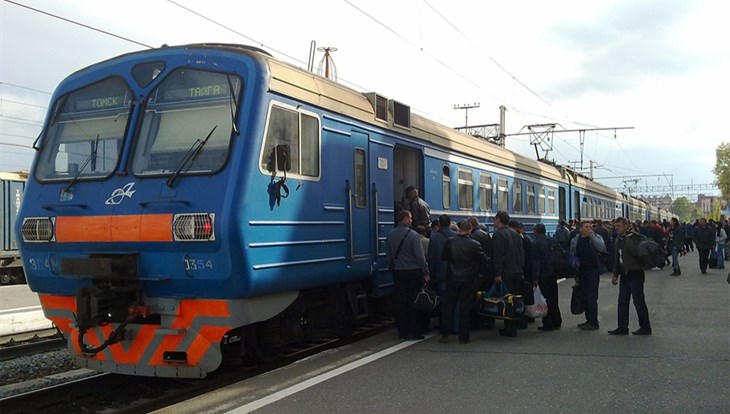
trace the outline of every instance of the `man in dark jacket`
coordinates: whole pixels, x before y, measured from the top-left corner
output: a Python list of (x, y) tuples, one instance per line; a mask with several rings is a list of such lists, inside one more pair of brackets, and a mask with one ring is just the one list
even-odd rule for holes
[(399, 225), (386, 236), (386, 256), (389, 263), (394, 262), (393, 278), (394, 282), (393, 300), (395, 311), (396, 324), (400, 340), (414, 340), (425, 339), (421, 332), (423, 323), (413, 304), (418, 293), (425, 281), (429, 281), (429, 271), (422, 245), (417, 233), (411, 230), (412, 216), (409, 210), (401, 210), (398, 214)]
[(699, 219), (699, 225), (693, 230), (692, 237), (698, 251), (699, 257), (699, 265), (702, 275), (707, 273), (708, 262), (710, 251), (714, 248), (715, 242), (715, 229), (707, 224), (707, 220), (704, 218)]
[[(519, 292), (523, 278), (522, 273), (525, 257), (522, 245), (522, 240), (519, 234), (508, 226), (510, 219), (509, 213), (500, 210), (495, 216), (494, 223), (496, 230), (492, 238), (493, 258), (494, 284), (505, 283), (508, 291), (515, 294)], [(513, 337), (517, 336), (517, 321), (505, 320), (504, 329), (499, 331), (501, 336)]]
[(534, 239), (532, 245), (532, 266), (533, 276), (547, 302), (548, 310), (548, 314), (542, 318), (542, 326), (537, 329), (544, 331), (550, 331), (561, 328), (562, 319), (559, 307), (557, 275), (548, 269), (547, 264), (548, 260), (553, 244), (557, 245), (558, 241), (547, 239), (545, 225), (541, 223), (537, 223), (534, 227)]
[(445, 296), (447, 267), (447, 262), (442, 259), (442, 250), (447, 241), (457, 235), (450, 229), (451, 221), (450, 217), (443, 213), (439, 218), (439, 231), (431, 234), (427, 255), (427, 259), (430, 272), (431, 282), (441, 297)]
[(605, 270), (601, 262), (602, 256), (606, 254), (606, 248), (602, 237), (596, 234), (593, 230), (592, 224), (588, 221), (584, 221), (580, 223), (580, 233), (571, 240), (570, 253), (578, 258), (580, 264), (579, 268), (578, 279), (585, 307), (585, 313), (586, 321), (577, 326), (582, 330), (595, 330), (599, 329), (598, 313), (598, 302), (600, 275), (602, 270)]
[(639, 329), (631, 333), (635, 335), (651, 335), (652, 331), (649, 319), (648, 308), (645, 301), (644, 288), (645, 274), (638, 253), (638, 246), (642, 236), (631, 231), (628, 221), (623, 218), (618, 218), (614, 224), (617, 235), (614, 248), (614, 257), (616, 265), (613, 272), (612, 284), (617, 285), (620, 279), (617, 313), (618, 325), (616, 329), (607, 332), (611, 335), (626, 335), (630, 332), (628, 328), (629, 320), (629, 305), (632, 297), (639, 321)]
[[(470, 237), (478, 242), (487, 258), (490, 259), (492, 255), (492, 242), (490, 234), (479, 227), (479, 223), (476, 217), (471, 216), (467, 219), (472, 227)], [(491, 264), (480, 270), (481, 279), (491, 277)]]
[(470, 311), (476, 294), (477, 280), (481, 272), (488, 264), (487, 258), (478, 242), (470, 238), (472, 227), (468, 220), (464, 220), (459, 225), (459, 235), (447, 241), (443, 249), (442, 259), (448, 262), (446, 295), (442, 304), (442, 324), (441, 329), (442, 337), (439, 342), (449, 343), (449, 334), (453, 331), (454, 315), (455, 306), (458, 306), (459, 325), (458, 330), (459, 343), (465, 344), (470, 342)]

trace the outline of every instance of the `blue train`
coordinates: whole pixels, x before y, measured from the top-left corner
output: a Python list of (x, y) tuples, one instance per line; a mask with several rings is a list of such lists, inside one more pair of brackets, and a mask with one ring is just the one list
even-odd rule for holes
[(457, 219), (474, 214), (490, 225), (497, 209), (506, 210), (530, 227), (540, 221), (553, 230), (560, 218), (611, 218), (621, 215), (649, 218), (649, 206), (590, 181), (571, 170), (537, 162), (411, 113), (409, 106), (375, 93), (360, 93), (280, 61), (259, 49), (238, 45), (196, 44), (130, 53), (87, 67), (67, 77), (54, 93), (28, 181), (18, 223), (20, 249), (31, 289), (39, 294), (45, 313), (64, 333), (78, 365), (100, 370), (144, 376), (203, 377), (217, 368), (225, 357), (248, 354), (263, 360), (282, 347), (326, 333), (346, 334), (356, 321), (382, 309), (393, 283), (385, 262), (384, 240), (394, 223), (395, 208), (407, 186), (415, 185), (431, 206), (434, 217), (447, 212)]

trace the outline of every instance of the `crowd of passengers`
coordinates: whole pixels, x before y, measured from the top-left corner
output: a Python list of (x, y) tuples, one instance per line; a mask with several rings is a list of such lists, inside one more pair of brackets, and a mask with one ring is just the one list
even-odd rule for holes
[[(470, 343), (470, 328), (476, 324), (487, 329), (494, 329), (495, 319), (475, 317), (473, 310), (477, 291), (488, 291), (496, 283), (502, 291), (529, 296), (538, 285), (549, 309), (538, 329), (542, 331), (558, 331), (563, 323), (558, 298), (558, 280), (566, 276), (552, 270), (550, 253), (557, 249), (569, 253), (579, 264), (575, 277), (584, 307), (585, 321), (577, 326), (584, 331), (598, 330), (598, 288), (601, 273), (612, 272), (612, 285), (618, 285), (617, 327), (607, 332), (611, 335), (629, 335), (629, 306), (632, 299), (638, 316), (638, 329), (630, 332), (635, 335), (651, 335), (652, 331), (644, 295), (644, 268), (639, 258), (638, 243), (648, 237), (661, 245), (665, 252), (665, 264), (673, 266), (671, 276), (681, 276), (678, 257), (697, 248), (701, 273), (706, 275), (708, 267), (724, 269), (724, 260), (730, 260), (729, 247), (730, 224), (727, 219), (716, 222), (702, 218), (692, 223), (680, 223), (675, 217), (668, 221), (630, 221), (622, 217), (611, 221), (561, 221), (553, 235), (548, 236), (543, 223), (534, 224), (532, 235), (526, 234), (523, 225), (501, 210), (494, 217), (494, 232), (490, 234), (486, 226), (474, 216), (455, 224), (446, 213), (430, 223), (429, 205), (418, 196), (417, 188), (409, 187), (397, 213), (397, 227), (389, 233), (386, 242), (386, 253), (394, 278), (394, 303), (397, 329), (400, 340), (420, 340), (429, 328), (430, 317), (415, 310), (413, 302), (425, 284), (429, 284), (442, 298), (439, 319), (440, 342), (449, 344), (451, 335), (457, 334), (460, 344)], [(518, 330), (527, 329), (533, 318), (524, 317), (520, 320), (505, 320), (499, 335), (516, 338)]]

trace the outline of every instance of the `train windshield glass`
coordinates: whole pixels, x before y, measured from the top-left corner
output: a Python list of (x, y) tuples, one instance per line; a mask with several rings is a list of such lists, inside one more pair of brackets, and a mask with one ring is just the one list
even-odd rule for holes
[[(151, 94), (143, 114), (142, 124), (132, 163), (132, 172), (137, 175), (168, 175), (181, 167), (180, 173), (203, 173), (219, 170), (225, 162), (233, 130), (234, 118), (242, 85), (241, 78), (231, 75), (187, 69), (179, 69), (170, 74)], [(205, 145), (191, 159), (184, 161), (197, 141), (205, 141)]]
[(102, 81), (60, 97), (56, 103), (44, 135), (36, 175), (39, 181), (66, 181), (78, 176), (79, 179), (106, 177), (113, 172), (117, 164), (121, 150), (123, 137), (127, 127), (131, 106), (132, 93), (122, 79), (114, 77)]

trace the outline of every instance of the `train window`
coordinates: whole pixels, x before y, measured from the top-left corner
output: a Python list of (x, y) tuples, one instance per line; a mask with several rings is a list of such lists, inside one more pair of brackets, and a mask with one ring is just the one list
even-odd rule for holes
[[(182, 167), (181, 173), (203, 173), (219, 170), (226, 162), (229, 144), (233, 133), (237, 101), (243, 83), (239, 77), (218, 73), (187, 69), (177, 69), (164, 79), (150, 94), (143, 112), (140, 131), (132, 162), (132, 173), (139, 175), (168, 174)], [(297, 149), (291, 146), (292, 155)], [(197, 148), (195, 154), (191, 153), (193, 148)]]
[(544, 188), (537, 190), (539, 191), (538, 208), (538, 214), (540, 215), (544, 215), (546, 210), (546, 198), (547, 190)]
[(357, 148), (359, 149), (355, 149), (354, 156), (354, 192), (353, 194), (355, 207), (362, 208), (366, 206), (366, 194), (367, 190), (366, 177), (365, 150)]
[(508, 211), (509, 207), (509, 195), (508, 182), (507, 178), (502, 177), (498, 177), (497, 182), (497, 194), (498, 210), (503, 211)]
[(294, 108), (287, 108), (277, 105), (272, 105), (267, 123), (265, 139), (261, 157), (261, 170), (272, 173), (280, 169), (275, 165), (276, 161), (273, 155), (277, 145), (283, 144), (291, 146), (291, 159), (292, 167), (289, 173), (296, 176), (311, 177), (319, 177), (320, 171), (320, 132), (319, 119), (315, 116), (303, 112)]
[(493, 202), (492, 201), (492, 194), (493, 188), (492, 183), (492, 179), (491, 175), (485, 174), (480, 174), (479, 178), (480, 210), (484, 212), (488, 212), (492, 211)]
[(555, 190), (550, 189), (552, 190), (548, 190), (548, 211), (550, 215), (555, 215), (556, 211), (555, 204)]
[(473, 210), (473, 190), (474, 184), (472, 171), (458, 169), (458, 208), (462, 210)]
[(522, 183), (516, 180), (513, 183), (512, 193), (513, 191), (513, 213), (519, 213), (523, 211), (522, 192)]
[(444, 165), (442, 175), (442, 196), (443, 206), (446, 210), (450, 208), (450, 193), (451, 188), (450, 181), (451, 183), (450, 174), (450, 169), (448, 165)]
[(36, 176), (39, 181), (54, 180), (70, 180), (74, 177), (82, 178), (99, 178), (109, 176), (116, 167), (127, 127), (133, 96), (125, 82), (120, 78), (112, 77), (62, 96), (55, 102), (51, 118), (45, 130), (39, 161), (36, 167)]
[(526, 197), (527, 205), (527, 213), (530, 214), (535, 214), (535, 185), (527, 185), (527, 199)]

